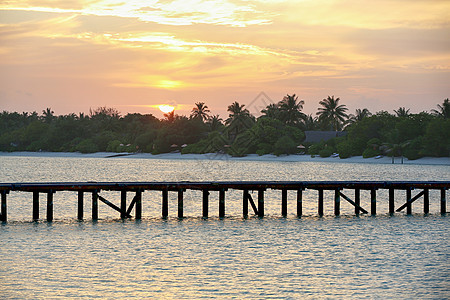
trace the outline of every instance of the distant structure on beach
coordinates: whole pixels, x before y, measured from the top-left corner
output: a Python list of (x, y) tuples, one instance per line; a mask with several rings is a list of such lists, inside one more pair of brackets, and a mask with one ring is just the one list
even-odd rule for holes
[(322, 141), (327, 141), (333, 138), (337, 137), (341, 137), (347, 135), (347, 132), (341, 131), (305, 131), (305, 135), (306, 137), (304, 142), (307, 143), (318, 143)]

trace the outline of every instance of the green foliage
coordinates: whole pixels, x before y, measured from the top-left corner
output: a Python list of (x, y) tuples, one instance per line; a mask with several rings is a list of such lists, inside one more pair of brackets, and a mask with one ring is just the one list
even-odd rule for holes
[(99, 151), (99, 150), (97, 146), (92, 139), (86, 139), (82, 141), (76, 146), (75, 150), (82, 153), (94, 153)]
[(351, 143), (347, 141), (345, 141), (340, 143), (336, 146), (339, 157), (342, 159), (348, 158), (352, 156), (353, 151)]
[(380, 155), (380, 151), (373, 148), (366, 148), (363, 153), (363, 155), (362, 153), (363, 158), (369, 158), (374, 157)]
[(327, 158), (325, 157), (330, 157), (333, 153), (334, 152), (332, 148), (330, 147), (326, 147), (328, 148), (325, 148), (319, 151), (319, 152), (320, 157)]
[(278, 156), (282, 154), (293, 154), (297, 152), (297, 143), (290, 137), (285, 135), (278, 139), (273, 148), (274, 148), (274, 154)]

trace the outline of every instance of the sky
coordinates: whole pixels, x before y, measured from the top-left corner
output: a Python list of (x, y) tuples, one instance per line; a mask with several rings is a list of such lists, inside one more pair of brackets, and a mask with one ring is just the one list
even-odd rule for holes
[(200, 0), (148, 1), (122, 0), (2, 0), (0, 4), (0, 111), (41, 111), (50, 107), (57, 115), (84, 112), (103, 106), (114, 107), (122, 113), (142, 113), (163, 117), (157, 105), (166, 104), (175, 106), (176, 114), (189, 115), (195, 102), (205, 102), (212, 113), (227, 117), (227, 106), (236, 101), (244, 105), (256, 116), (268, 103), (280, 101), (285, 95), (295, 94), (305, 102), (304, 113), (315, 114), (321, 100), (332, 95), (339, 97), (352, 114), (358, 108), (367, 108), (372, 112), (383, 110), (392, 112), (400, 107), (409, 108), (412, 113), (432, 110), (450, 96), (450, 0), (382, 0), (372, 1), (350, 0), (261, 0), (257, 1), (237, 0), (204, 1)]

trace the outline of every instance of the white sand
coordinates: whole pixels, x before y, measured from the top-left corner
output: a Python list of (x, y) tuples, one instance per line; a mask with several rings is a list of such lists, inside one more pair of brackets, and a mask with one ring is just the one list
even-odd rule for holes
[[(248, 155), (244, 157), (232, 157), (228, 155), (220, 154), (190, 154), (170, 153), (154, 155), (146, 153), (139, 153), (135, 154), (121, 153), (122, 154), (115, 153), (101, 152), (88, 154), (61, 152), (0, 152), (0, 156), (8, 157), (59, 157), (82, 158), (107, 158), (112, 159), (123, 158), (146, 159), (175, 159), (196, 160), (200, 159), (219, 160), (246, 161), (269, 161), (292, 162), (315, 162), (338, 163), (363, 163), (388, 164), (392, 164), (392, 158), (388, 157), (383, 157), (378, 159), (374, 158), (362, 158), (361, 156), (344, 159), (337, 157), (330, 157), (326, 158), (316, 157), (313, 158), (309, 155), (286, 155), (282, 156), (268, 155), (259, 156), (255, 154)], [(404, 164), (423, 165), (445, 165), (450, 166), (450, 157), (444, 157), (439, 158), (429, 157), (425, 157), (417, 160), (409, 160), (404, 157)], [(402, 160), (399, 157), (395, 158), (395, 164), (400, 164)]]

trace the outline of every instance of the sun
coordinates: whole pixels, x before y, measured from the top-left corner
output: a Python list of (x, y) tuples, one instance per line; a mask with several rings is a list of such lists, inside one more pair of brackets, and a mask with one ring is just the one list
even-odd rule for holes
[(159, 105), (158, 108), (164, 113), (169, 113), (173, 111), (174, 110), (174, 106), (169, 105), (165, 104), (161, 105)]

